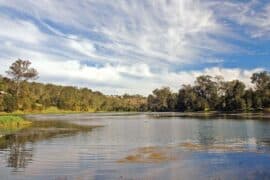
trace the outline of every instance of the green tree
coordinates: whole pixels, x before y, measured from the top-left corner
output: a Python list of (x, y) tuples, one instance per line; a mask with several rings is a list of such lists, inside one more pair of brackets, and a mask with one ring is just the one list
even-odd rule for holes
[(256, 92), (255, 101), (258, 109), (266, 107), (270, 107), (270, 76), (269, 72), (263, 71), (265, 72), (254, 73), (251, 78), (252, 82), (255, 86), (255, 94)]
[(16, 94), (18, 94), (20, 89), (19, 90), (20, 86), (19, 86), (22, 81), (26, 81), (32, 79), (36, 79), (38, 75), (38, 73), (36, 69), (32, 68), (30, 68), (31, 62), (27, 60), (23, 60), (19, 59), (16, 61), (10, 66), (8, 71), (5, 72), (15, 81), (15, 82), (17, 86), (16, 89)]
[(76, 98), (78, 97), (77, 89), (73, 87), (64, 87), (61, 92), (59, 96), (58, 107), (61, 109), (67, 110), (71, 110), (75, 111), (79, 109), (79, 102)]
[(183, 86), (179, 91), (177, 101), (177, 110), (182, 112), (185, 111), (197, 111), (198, 109), (196, 103), (197, 99), (197, 95), (194, 90), (194, 88), (190, 85), (183, 85)]
[(255, 94), (251, 88), (247, 90), (246, 89), (244, 96), (245, 101), (246, 105), (246, 110), (249, 111), (253, 111), (254, 109), (254, 100), (253, 102), (254, 98), (254, 94)]
[(222, 110), (229, 111), (239, 111), (246, 110), (246, 105), (244, 97), (245, 93), (245, 84), (242, 82), (238, 80), (233, 80), (235, 81), (230, 81), (225, 83), (225, 89), (224, 102), (222, 108)]
[(213, 77), (206, 75), (202, 76), (200, 76), (196, 78), (194, 90), (197, 96), (197, 101), (199, 111), (200, 110), (213, 110), (216, 108), (218, 97), (218, 86), (217, 82), (213, 81)]
[(5, 108), (3, 108), (5, 112), (12, 112), (16, 110), (17, 108), (16, 103), (17, 105), (16, 100), (17, 99), (13, 96), (9, 94), (5, 94), (7, 95), (4, 95), (3, 100), (3, 107)]
[(162, 111), (160, 112), (167, 111), (174, 111), (175, 109), (176, 103), (177, 101), (176, 94), (172, 93), (169, 87), (165, 87), (160, 89), (156, 89), (153, 91), (153, 95), (149, 95), (148, 98), (148, 104), (149, 110), (154, 111)]

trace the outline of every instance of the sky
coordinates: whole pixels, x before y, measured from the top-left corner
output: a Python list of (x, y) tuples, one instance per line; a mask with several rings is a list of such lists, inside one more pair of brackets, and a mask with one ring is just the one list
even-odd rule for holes
[(240, 79), (250, 87), (250, 77), (252, 73), (264, 70), (270, 70), (270, 0), (229, 0), (225, 1), (215, 0), (78, 0), (0, 0), (0, 74), (4, 75), (11, 63), (18, 59), (30, 60), (39, 73), (39, 82), (86, 87), (113, 95), (126, 93), (148, 95), (153, 89), (168, 86), (175, 91), (179, 89), (182, 84), (192, 84), (197, 76), (205, 74), (213, 76), (222, 75), (227, 80)]

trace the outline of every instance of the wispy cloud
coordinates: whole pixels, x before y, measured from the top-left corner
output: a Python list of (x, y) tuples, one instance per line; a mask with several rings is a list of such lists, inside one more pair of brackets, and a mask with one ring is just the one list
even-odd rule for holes
[(216, 10), (216, 15), (223, 19), (230, 20), (230, 21), (240, 25), (244, 28), (244, 33), (246, 33), (252, 37), (255, 38), (261, 37), (265, 37), (269, 38), (270, 36), (270, 2), (266, 3), (265, 1), (249, 0), (251, 1), (230, 1), (218, 2), (220, 3), (215, 2), (211, 4), (214, 9)]
[(36, 26), (28, 21), (18, 19), (10, 18), (0, 14), (0, 20), (1, 24), (0, 33), (0, 37), (3, 41), (4, 39), (7, 40), (18, 41), (21, 43), (37, 44), (44, 40), (42, 33), (39, 30)]
[[(158, 61), (172, 63), (190, 63), (200, 56), (204, 56), (204, 51), (208, 51), (211, 53), (224, 53), (233, 50), (232, 45), (212, 37), (219, 35), (226, 36), (226, 30), (214, 17), (212, 11), (205, 6), (200, 1), (188, 0), (179, 1), (177, 0), (165, 1), (161, 0), (151, 1), (105, 1), (83, 0), (79, 2), (73, 1), (43, 1), (39, 2), (31, 1), (23, 2), (15, 0), (11, 2), (1, 3), (5, 6), (8, 6), (26, 14), (28, 14), (42, 21), (47, 21), (64, 26), (59, 30), (62, 34), (68, 34), (71, 32), (66, 32), (65, 28), (69, 28), (75, 31), (81, 31), (81, 35), (87, 37), (89, 41), (96, 42), (96, 46), (107, 51), (114, 53), (116, 57), (127, 56), (131, 56), (134, 61)], [(81, 52), (85, 50), (85, 44), (79, 44), (75, 42), (71, 45)], [(90, 53), (86, 52), (86, 57)]]
[[(245, 71), (235, 67), (231, 69), (221, 67), (227, 61), (226, 57), (235, 54), (247, 53), (249, 50), (238, 44), (247, 43), (249, 38), (270, 37), (270, 3), (261, 3), (257, 1), (240, 2), (236, 1), (190, 0), (154, 0), (142, 1), (124, 0), (120, 1), (114, 0), (82, 0), (78, 1), (66, 0), (61, 1), (49, 0), (31, 1), (9, 0), (0, 0), (0, 39), (4, 43), (0, 44), (0, 60), (3, 65), (0, 69), (1, 74), (15, 58), (31, 59), (40, 72), (42, 81), (53, 82), (82, 86), (94, 87), (99, 90), (104, 90), (108, 93), (120, 93), (127, 92), (148, 94), (153, 88), (165, 85), (171, 86), (175, 89), (183, 83), (187, 83), (194, 80), (195, 76), (204, 73), (223, 75), (227, 77), (238, 77), (249, 83), (245, 74), (249, 74), (259, 69)], [(185, 70), (185, 66), (201, 67), (197, 70)]]

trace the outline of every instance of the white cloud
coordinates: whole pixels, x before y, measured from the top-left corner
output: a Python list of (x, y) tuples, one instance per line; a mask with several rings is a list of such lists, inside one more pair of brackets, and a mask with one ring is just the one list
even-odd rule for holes
[(268, 39), (270, 36), (270, 3), (268, 2), (259, 1), (255, 0), (252, 0), (245, 2), (238, 1), (234, 2), (230, 1), (216, 2), (212, 4), (211, 8), (215, 9), (216, 11), (216, 15), (220, 18), (226, 19), (238, 24), (244, 28), (244, 33), (248, 34), (250, 37), (255, 38), (267, 37)]
[[(54, 82), (62, 84), (63, 78), (67, 85), (74, 85), (82, 87), (85, 86), (103, 91), (108, 94), (117, 94), (132, 93), (137, 94), (137, 93), (146, 95), (152, 92), (153, 89), (162, 87), (163, 86), (170, 86), (175, 92), (184, 84), (192, 84), (199, 75), (223, 76), (226, 81), (238, 79), (244, 82), (249, 87), (251, 87), (250, 77), (255, 72), (263, 71), (263, 69), (242, 70), (237, 68), (231, 69), (214, 67), (196, 71), (188, 71), (170, 72), (165, 70), (160, 72), (154, 72), (145, 64), (138, 64), (131, 66), (117, 66), (107, 65), (103, 67), (90, 67), (86, 65), (82, 65), (77, 61), (56, 62), (48, 61), (39, 61), (34, 64), (38, 67), (42, 77), (46, 78), (49, 77), (48, 82), (51, 82), (55, 79), (60, 79), (60, 82)], [(46, 68), (44, 67), (50, 67), (50, 69)]]
[[(155, 88), (163, 86), (169, 86), (176, 90), (183, 84), (192, 83), (196, 77), (203, 74), (218, 75), (224, 76), (226, 80), (239, 79), (250, 85), (249, 79), (252, 73), (260, 69), (244, 70), (237, 68), (229, 69), (216, 67), (208, 68), (203, 67), (196, 71), (176, 71), (177, 68), (187, 64), (192, 65), (208, 64), (220, 66), (227, 60), (221, 55), (245, 52), (244, 48), (234, 44), (229, 40), (244, 41), (243, 33), (236, 32), (230, 23), (235, 23), (239, 25), (248, 26), (246, 33), (253, 37), (264, 37), (270, 34), (270, 4), (263, 7), (256, 0), (245, 3), (229, 1), (224, 2), (208, 0), (203, 1), (197, 0), (153, 0), (143, 1), (123, 0), (119, 1), (97, 0), (83, 0), (77, 1), (65, 0), (61, 1), (49, 0), (30, 1), (12, 0), (13, 1), (0, 0), (0, 7), (8, 7), (20, 15), (15, 15), (10, 12), (6, 13), (0, 12), (0, 39), (2, 40), (0, 58), (1, 63), (0, 70), (2, 74), (15, 59), (19, 58), (31, 60), (40, 73), (40, 81), (79, 86), (85, 86), (111, 94), (133, 93), (148, 94)], [(253, 11), (256, 6), (259, 10)]]
[[(213, 76), (223, 76), (227, 81), (231, 80), (238, 79), (244, 82), (247, 86), (251, 86), (250, 79), (252, 73), (262, 71), (262, 69), (243, 70), (236, 68), (232, 69), (215, 67), (194, 71), (185, 71), (171, 72), (166, 68), (156, 72), (152, 70), (147, 64), (134, 64), (133, 66), (123, 65), (115, 65), (107, 64), (104, 66), (99, 67), (87, 66), (86, 64), (82, 64), (76, 60), (70, 60), (64, 61), (57, 57), (44, 54), (37, 54), (33, 53), (28, 55), (36, 58), (33, 62), (33, 67), (37, 68), (40, 74), (40, 78), (39, 81), (47, 83), (52, 83), (76, 86), (81, 87), (88, 87), (109, 94), (122, 94), (126, 93), (147, 95), (152, 92), (153, 89), (162, 87), (163, 86), (170, 86), (175, 92), (184, 84), (192, 84), (198, 76), (207, 74)], [(0, 66), (0, 74), (3, 74), (8, 67), (6, 66)], [(5, 60), (0, 59), (1, 63)], [(4, 61), (10, 63), (13, 61)]]
[[(167, 1), (163, 0), (147, 1), (133, 1), (129, 0), (123, 1), (91, 0), (71, 1), (23, 1), (15, 0), (11, 2), (0, 0), (0, 4), (14, 8), (24, 13), (32, 15), (42, 22), (50, 30), (59, 35), (64, 33), (56, 31), (51, 26), (43, 22), (48, 20), (74, 29), (94, 34), (94, 38), (87, 35), (88, 39), (96, 42), (72, 42), (71, 47), (74, 48), (84, 55), (89, 56), (97, 55), (99, 52), (92, 53), (95, 44), (115, 55), (116, 60), (112, 61), (116, 63), (130, 63), (131, 60), (134, 63), (145, 61), (148, 63), (157, 62), (161, 64), (174, 64), (193, 63), (197, 61), (198, 57), (205, 56), (206, 49), (209, 53), (225, 53), (234, 51), (236, 49), (232, 45), (212, 37), (219, 35), (225, 37), (229, 37), (229, 33), (222, 23), (218, 22), (211, 9), (205, 6), (203, 2), (196, 0), (173, 0)], [(102, 54), (104, 59), (110, 59), (106, 55)], [(129, 59), (129, 62), (123, 61), (123, 59)], [(100, 38), (105, 40), (95, 40)]]
[(1, 21), (0, 30), (0, 38), (5, 39), (9, 39), (15, 41), (20, 41), (24, 43), (28, 43), (35, 44), (39, 43), (44, 40), (45, 40), (40, 31), (35, 25), (27, 21), (15, 19), (14, 17), (13, 19), (3, 16), (0, 15), (0, 23)]
[(74, 40), (70, 40), (69, 45), (70, 47), (79, 52), (87, 56), (91, 57), (95, 57), (94, 52), (95, 54), (95, 47), (90, 42), (84, 41)]
[[(48, 62), (39, 62), (38, 64), (40, 68), (48, 66), (51, 67), (49, 73), (47, 69), (41, 69), (42, 77), (55, 77), (55, 79), (61, 79), (61, 84), (63, 78), (68, 81), (66, 83), (70, 85), (76, 85), (81, 87), (86, 86), (103, 91), (108, 94), (123, 94), (125, 93), (142, 94), (146, 95), (152, 92), (153, 89), (165, 86), (170, 86), (175, 92), (184, 84), (192, 84), (198, 76), (207, 74), (213, 76), (223, 76), (228, 81), (238, 79), (244, 82), (249, 87), (251, 87), (250, 77), (255, 72), (263, 71), (261, 69), (243, 70), (235, 68), (236, 69), (217, 68), (219, 67), (208, 68), (198, 71), (190, 71), (168, 72), (169, 71), (155, 72), (149, 71), (149, 67), (147, 65), (139, 64), (131, 67), (127, 66), (115, 66), (107, 65), (103, 67), (89, 67), (85, 65), (81, 65), (76, 61), (70, 61), (63, 63), (59, 62), (59, 63)], [(145, 66), (145, 71), (141, 71), (141, 66)], [(49, 79), (50, 83), (54, 79)], [(138, 74), (141, 77), (137, 78)]]
[(245, 70), (237, 68), (225, 68), (213, 67), (211, 68), (206, 68), (201, 70), (193, 71), (189, 71), (169, 72), (163, 72), (161, 75), (162, 79), (161, 77), (160, 83), (159, 81), (160, 86), (167, 86), (172, 87), (172, 89), (176, 91), (184, 84), (193, 84), (196, 79), (196, 77), (203, 75), (209, 75), (213, 77), (218, 76), (220, 76), (224, 77), (224, 80), (229, 81), (238, 79), (239, 80), (243, 81), (246, 85), (247, 87), (251, 87), (252, 86), (250, 78), (253, 73), (258, 72), (264, 70), (260, 68), (257, 69)]

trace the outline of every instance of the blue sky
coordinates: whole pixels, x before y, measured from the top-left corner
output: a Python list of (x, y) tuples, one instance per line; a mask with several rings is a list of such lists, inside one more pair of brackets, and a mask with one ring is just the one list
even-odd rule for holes
[(0, 0), (0, 38), (1, 42), (0, 62), (1, 60), (0, 74), (4, 74), (9, 65), (18, 58), (31, 60), (34, 66), (40, 73), (39, 81), (82, 87), (87, 87), (109, 94), (137, 93), (146, 95), (156, 88), (163, 86), (169, 86), (176, 91), (182, 84), (192, 83), (197, 76), (204, 74), (225, 76), (225, 80), (240, 79), (250, 86), (249, 78), (252, 73), (263, 70), (270, 70), (270, 2), (265, 0), (226, 1), (212, 0), (112, 0), (82, 0), (78, 1), (70, 0)]

